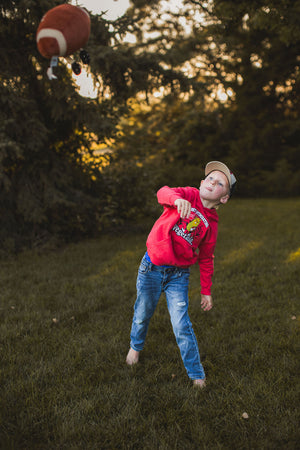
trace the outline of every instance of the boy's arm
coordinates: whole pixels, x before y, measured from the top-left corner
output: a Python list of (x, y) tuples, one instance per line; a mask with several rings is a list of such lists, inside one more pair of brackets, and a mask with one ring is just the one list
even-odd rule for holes
[(182, 219), (183, 218), (189, 217), (191, 210), (191, 203), (185, 198), (186, 194), (184, 188), (170, 188), (167, 186), (163, 186), (157, 193), (158, 202), (163, 205), (172, 206), (178, 207), (176, 208)]

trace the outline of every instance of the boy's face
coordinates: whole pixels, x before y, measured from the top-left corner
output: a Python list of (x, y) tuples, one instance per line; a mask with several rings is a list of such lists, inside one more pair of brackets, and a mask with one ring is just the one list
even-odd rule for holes
[(223, 172), (219, 171), (214, 171), (207, 175), (207, 177), (201, 181), (200, 188), (200, 195), (201, 199), (202, 199), (215, 204), (223, 203), (223, 204), (227, 202), (229, 198), (229, 184), (228, 180), (226, 176)]

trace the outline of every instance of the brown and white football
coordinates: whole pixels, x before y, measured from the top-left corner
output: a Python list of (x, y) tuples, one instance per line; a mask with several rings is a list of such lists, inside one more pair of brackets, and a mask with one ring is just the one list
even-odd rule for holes
[(37, 46), (41, 55), (47, 58), (51, 58), (54, 56), (68, 56), (72, 54), (76, 51), (85, 46), (89, 38), (90, 32), (90, 18), (88, 13), (85, 9), (69, 4), (64, 4), (53, 8), (44, 15), (38, 27), (36, 35)]

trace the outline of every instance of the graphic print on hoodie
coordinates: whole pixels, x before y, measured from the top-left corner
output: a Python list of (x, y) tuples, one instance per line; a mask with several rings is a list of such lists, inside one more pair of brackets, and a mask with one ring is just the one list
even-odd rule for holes
[(194, 247), (199, 245), (199, 243), (205, 234), (206, 230), (209, 226), (208, 222), (204, 216), (195, 208), (191, 208), (191, 212), (189, 217), (184, 219), (180, 218), (178, 222), (173, 226), (172, 231), (174, 231), (177, 236), (181, 237), (187, 241), (190, 245)]

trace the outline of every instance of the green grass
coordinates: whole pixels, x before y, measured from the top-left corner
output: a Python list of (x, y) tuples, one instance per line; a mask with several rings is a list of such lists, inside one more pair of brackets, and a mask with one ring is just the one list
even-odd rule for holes
[[(207, 314), (200, 309), (198, 267), (191, 269), (190, 312), (207, 376), (207, 388), (202, 391), (193, 388), (186, 374), (172, 333), (167, 310), (163, 296), (151, 323), (145, 347), (138, 366), (129, 369), (124, 362), (128, 349), (137, 269), (145, 248), (146, 232), (114, 235), (114, 230), (99, 239), (68, 246), (61, 250), (44, 253), (30, 252), (0, 261), (1, 298), (0, 441), (2, 449), (285, 449), (296, 449), (299, 444), (298, 424), (299, 388), (296, 352), (299, 335), (299, 280), (300, 257), (289, 256), (299, 249), (299, 218), (300, 200), (233, 200), (219, 211), (220, 219), (213, 292), (215, 307)], [(242, 419), (243, 412), (248, 412), (249, 419)]]

